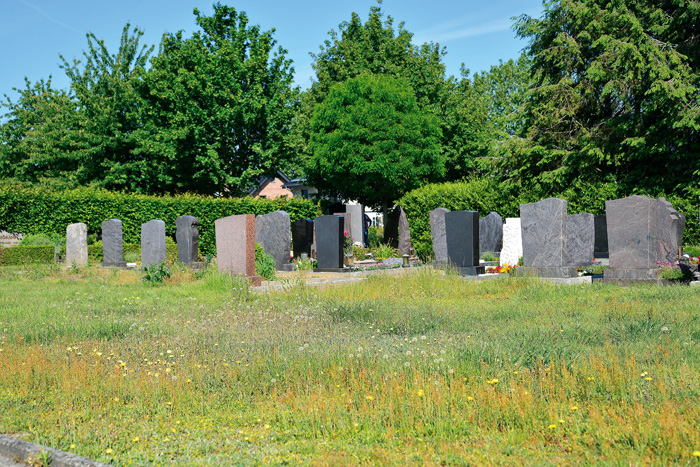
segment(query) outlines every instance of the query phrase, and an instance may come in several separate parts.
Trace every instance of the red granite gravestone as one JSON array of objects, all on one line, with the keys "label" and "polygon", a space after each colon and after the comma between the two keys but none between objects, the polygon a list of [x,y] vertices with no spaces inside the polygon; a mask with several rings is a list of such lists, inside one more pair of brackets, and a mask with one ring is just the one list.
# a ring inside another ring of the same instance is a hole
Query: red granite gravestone
[{"label": "red granite gravestone", "polygon": [[236,215],[215,220],[215,228],[218,269],[222,272],[248,276],[253,286],[261,285],[261,278],[255,275],[255,215]]}]

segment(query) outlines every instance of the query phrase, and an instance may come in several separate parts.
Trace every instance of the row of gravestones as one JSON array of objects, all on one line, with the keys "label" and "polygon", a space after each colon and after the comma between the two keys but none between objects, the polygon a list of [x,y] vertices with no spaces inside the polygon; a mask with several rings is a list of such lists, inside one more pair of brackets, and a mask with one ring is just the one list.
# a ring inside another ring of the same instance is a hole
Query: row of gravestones
[{"label": "row of gravestones", "polygon": [[[538,202],[520,205],[521,218],[507,218],[504,226],[500,216],[493,212],[481,220],[475,211],[449,211],[441,207],[429,213],[435,258],[438,263],[450,263],[467,274],[483,273],[483,267],[479,267],[479,251],[497,251],[502,241],[501,264],[517,264],[521,255],[531,274],[547,277],[574,277],[577,273],[577,267],[591,264],[596,250],[607,245],[610,269],[605,271],[606,279],[618,280],[637,279],[654,279],[659,277],[658,264],[672,261],[677,257],[682,241],[685,217],[663,198],[655,199],[642,196],[633,196],[606,202],[606,216],[596,219],[589,213],[567,215],[567,201],[555,197]],[[605,239],[600,232],[600,226],[605,226]]]}]

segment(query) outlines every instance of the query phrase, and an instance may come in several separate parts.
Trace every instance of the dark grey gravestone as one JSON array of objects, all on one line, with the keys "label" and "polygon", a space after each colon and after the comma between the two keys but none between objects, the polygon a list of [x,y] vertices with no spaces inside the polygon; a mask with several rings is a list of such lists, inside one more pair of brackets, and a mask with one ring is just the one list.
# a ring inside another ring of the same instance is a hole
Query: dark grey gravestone
[{"label": "dark grey gravestone", "polygon": [[479,219],[479,249],[481,253],[488,252],[500,252],[501,250],[503,239],[503,219],[497,212],[491,212],[486,216]]},{"label": "dark grey gravestone", "polygon": [[400,206],[397,208],[400,210],[399,215],[399,221],[398,225],[399,229],[398,240],[398,251],[400,255],[410,254],[411,243],[410,230],[406,214]]},{"label": "dark grey gravestone", "polygon": [[165,262],[166,258],[165,239],[165,223],[161,220],[152,220],[141,225],[141,263],[145,267]]},{"label": "dark grey gravestone", "polygon": [[294,265],[290,264],[291,246],[291,239],[290,218],[289,214],[284,211],[276,211],[267,214],[256,216],[255,221],[255,241],[261,245],[267,254],[273,257],[275,261],[276,269],[280,271],[290,271],[294,269]]},{"label": "dark grey gravestone", "polygon": [[294,256],[299,257],[304,254],[311,258],[311,251],[313,242],[314,224],[311,219],[301,219],[292,223],[292,240]]},{"label": "dark grey gravestone", "polygon": [[123,228],[121,220],[117,219],[111,219],[101,223],[102,231],[103,259],[103,266],[125,267],[126,263],[123,259]]},{"label": "dark grey gravestone", "polygon": [[478,212],[472,211],[453,211],[445,213],[444,217],[448,259],[450,265],[456,268],[459,273],[466,275],[473,275],[482,274],[486,271],[484,266],[479,266],[479,216]]},{"label": "dark grey gravestone", "polygon": [[593,264],[595,239],[594,216],[588,213],[581,213],[567,216],[567,235],[566,244],[568,265],[576,267],[583,266],[587,266]]},{"label": "dark grey gravestone", "polygon": [[401,212],[401,208],[398,206],[388,214],[387,218],[387,222],[384,228],[384,243],[389,245],[394,248],[398,248],[399,238],[399,221]]},{"label": "dark grey gravestone", "polygon": [[198,248],[199,232],[197,227],[198,223],[198,219],[193,216],[185,215],[176,219],[176,239],[178,250],[178,258],[181,263],[189,264],[198,262]]},{"label": "dark grey gravestone", "polygon": [[344,233],[344,218],[339,216],[331,215],[317,217],[314,221],[317,253],[317,272],[343,272],[343,267],[344,255],[343,251]]},{"label": "dark grey gravestone", "polygon": [[606,216],[604,215],[594,216],[595,243],[594,246],[594,258],[608,258],[608,246],[607,225]]},{"label": "dark grey gravestone", "polygon": [[436,264],[446,264],[448,260],[447,249],[447,245],[445,233],[445,214],[451,211],[441,207],[430,212],[430,225],[434,256]]},{"label": "dark grey gravestone", "polygon": [[577,275],[577,269],[568,264],[567,251],[567,201],[557,198],[549,198],[538,202],[519,205],[522,230],[523,255],[524,265],[527,269],[520,272],[524,275],[544,277],[573,277]]}]

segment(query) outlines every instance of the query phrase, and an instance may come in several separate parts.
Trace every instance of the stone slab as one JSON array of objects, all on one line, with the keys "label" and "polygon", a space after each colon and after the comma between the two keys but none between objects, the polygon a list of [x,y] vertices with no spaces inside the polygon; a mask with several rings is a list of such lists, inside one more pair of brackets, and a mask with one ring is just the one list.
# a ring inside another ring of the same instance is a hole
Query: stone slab
[{"label": "stone slab", "polygon": [[159,264],[166,261],[166,255],[165,240],[166,236],[165,229],[165,222],[161,220],[152,220],[141,225],[141,260],[142,266],[146,267]]},{"label": "stone slab", "polygon": [[475,211],[454,211],[445,213],[445,229],[447,246],[448,260],[450,265],[460,268],[469,268],[479,266],[479,214]]},{"label": "stone slab", "polygon": [[502,248],[503,238],[503,219],[497,212],[491,212],[486,216],[479,219],[479,249],[482,254],[485,252],[500,252]]},{"label": "stone slab", "polygon": [[448,260],[446,235],[445,234],[445,224],[444,215],[450,211],[445,208],[439,207],[429,213],[430,221],[431,235],[432,239],[434,256],[436,264],[446,264]]},{"label": "stone slab", "polygon": [[499,260],[499,264],[502,266],[506,264],[513,266],[517,265],[519,260],[523,256],[522,235],[521,222],[520,218],[506,218],[503,233],[503,247],[500,253]]},{"label": "stone slab", "polygon": [[75,224],[68,225],[66,231],[66,264],[69,266],[82,266],[88,264],[87,231],[87,226],[83,223],[73,223]]},{"label": "stone slab", "polygon": [[661,279],[661,268],[618,268],[612,269],[613,268],[603,270],[604,280],[652,280]]},{"label": "stone slab", "polygon": [[594,254],[595,258],[608,258],[608,251],[607,221],[605,215],[594,216],[594,232],[595,237],[594,244]]},{"label": "stone slab", "polygon": [[312,219],[303,219],[293,222],[291,226],[292,242],[294,256],[298,258],[303,254],[305,254],[309,257],[311,257],[314,231],[314,225]]},{"label": "stone slab", "polygon": [[197,262],[198,258],[198,242],[199,238],[198,223],[198,219],[192,215],[179,216],[176,220],[176,239],[178,251],[178,256],[179,262],[186,264],[191,264]]},{"label": "stone slab", "polygon": [[449,268],[454,271],[459,275],[476,276],[476,275],[485,274],[485,266],[460,267],[454,266]]},{"label": "stone slab", "polygon": [[576,267],[534,267],[532,266],[528,267],[519,267],[515,269],[517,276],[524,277],[560,278],[569,278],[578,277],[578,271]]},{"label": "stone slab", "polygon": [[401,211],[401,207],[397,206],[388,214],[387,219],[386,225],[384,227],[384,243],[389,245],[393,248],[398,248],[399,242],[399,223]]},{"label": "stone slab", "polygon": [[406,214],[400,205],[399,208],[400,212],[399,217],[398,251],[400,255],[410,254],[411,244],[410,230],[409,225]]},{"label": "stone slab", "polygon": [[277,211],[255,217],[255,241],[261,245],[267,254],[269,254],[275,261],[276,270],[283,270],[290,265],[291,247],[291,228],[290,217],[288,213],[284,211]]},{"label": "stone slab", "polygon": [[594,215],[587,213],[567,215],[567,237],[566,242],[567,256],[567,265],[576,267],[592,265],[594,259],[595,241],[595,236]]},{"label": "stone slab", "polygon": [[345,226],[343,217],[331,215],[317,217],[314,221],[317,251],[316,252],[318,269],[338,269],[343,268],[344,256],[343,247]]},{"label": "stone slab", "polygon": [[126,263],[123,258],[123,230],[122,221],[118,219],[111,219],[102,222],[101,226],[102,230],[103,260],[103,266],[112,267],[126,267]]},{"label": "stone slab", "polygon": [[349,204],[345,206],[346,211],[350,216],[349,223],[346,219],[345,227],[355,244],[363,244],[364,210],[364,206],[357,204]]},{"label": "stone slab", "polygon": [[524,266],[531,267],[562,267],[568,265],[566,244],[567,238],[567,201],[557,198],[548,198],[538,202],[520,205],[520,215],[522,227],[522,238]]},{"label": "stone slab", "polygon": [[8,232],[0,229],[0,247],[8,247],[17,246],[22,239],[23,239],[24,235],[20,233]]},{"label": "stone slab", "polygon": [[346,273],[351,272],[351,268],[314,268],[313,270],[314,272],[335,273]]},{"label": "stone slab", "polygon": [[217,266],[220,272],[250,276],[255,276],[255,216],[251,214],[235,215],[215,220],[215,230],[217,254]]},{"label": "stone slab", "polygon": [[96,461],[67,452],[22,440],[8,435],[0,434],[0,455],[4,456],[13,460],[18,458],[22,463],[22,465],[29,465],[28,461],[36,458],[40,451],[46,451],[49,455],[51,460],[50,467],[108,467],[108,464],[101,463]]}]

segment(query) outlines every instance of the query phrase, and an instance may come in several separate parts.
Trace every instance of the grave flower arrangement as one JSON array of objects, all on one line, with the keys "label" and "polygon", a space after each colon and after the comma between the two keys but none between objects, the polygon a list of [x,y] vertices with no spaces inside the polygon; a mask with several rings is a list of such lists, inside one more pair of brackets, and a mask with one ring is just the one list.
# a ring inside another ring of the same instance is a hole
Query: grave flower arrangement
[{"label": "grave flower arrangement", "polygon": [[344,231],[344,239],[343,248],[344,252],[346,255],[354,253],[353,252],[353,248],[354,244],[353,243],[354,239],[349,235],[347,231]]},{"label": "grave flower arrangement", "polygon": [[507,274],[512,272],[514,268],[515,267],[507,264],[503,264],[505,265],[487,268],[486,271],[488,273]]},{"label": "grave flower arrangement", "polygon": [[657,266],[661,268],[661,278],[669,280],[688,282],[693,279],[693,272],[690,266],[677,261],[660,263],[662,262],[656,261]]}]

